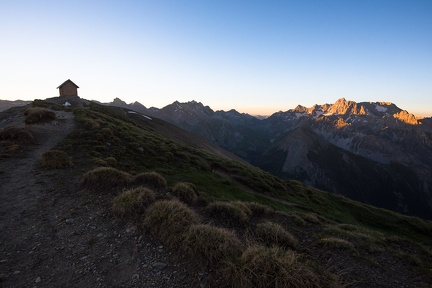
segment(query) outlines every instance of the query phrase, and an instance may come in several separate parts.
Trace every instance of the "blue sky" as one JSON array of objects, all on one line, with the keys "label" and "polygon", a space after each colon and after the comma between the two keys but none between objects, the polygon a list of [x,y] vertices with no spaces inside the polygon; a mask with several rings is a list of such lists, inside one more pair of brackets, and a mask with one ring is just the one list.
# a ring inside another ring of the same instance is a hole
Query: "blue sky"
[{"label": "blue sky", "polygon": [[310,107],[314,104],[333,103],[340,97],[356,101],[390,101],[416,115],[432,116],[432,1],[382,1],[378,0],[312,1],[242,1],[238,0],[162,1],[25,1],[16,0],[0,2],[0,99],[29,99],[53,97],[58,94],[56,87],[69,78],[79,86],[79,95],[84,98],[108,102],[118,97],[127,102],[139,101],[146,106],[162,107],[177,100],[181,102],[196,100],[217,110],[235,109],[252,114],[270,114],[280,110],[285,111],[299,104]]}]

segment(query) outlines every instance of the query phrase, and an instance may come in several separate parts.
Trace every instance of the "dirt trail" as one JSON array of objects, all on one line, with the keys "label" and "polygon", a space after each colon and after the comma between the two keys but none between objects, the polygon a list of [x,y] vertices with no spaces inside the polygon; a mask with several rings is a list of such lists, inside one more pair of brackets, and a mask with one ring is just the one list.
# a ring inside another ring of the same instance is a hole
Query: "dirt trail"
[{"label": "dirt trail", "polygon": [[[41,155],[54,147],[75,128],[73,113],[60,111],[56,121],[26,127],[35,137],[37,144],[26,146],[26,156],[21,158],[15,157],[0,160],[0,287],[186,287],[205,287],[216,281],[208,271],[191,265],[188,260],[174,255],[162,245],[130,224],[126,225],[109,213],[109,209],[111,198],[87,192],[79,189],[79,179],[83,172],[80,167],[65,169],[47,169],[40,166]],[[24,127],[24,118],[20,115],[14,115],[0,121],[0,130],[11,125]]]}]

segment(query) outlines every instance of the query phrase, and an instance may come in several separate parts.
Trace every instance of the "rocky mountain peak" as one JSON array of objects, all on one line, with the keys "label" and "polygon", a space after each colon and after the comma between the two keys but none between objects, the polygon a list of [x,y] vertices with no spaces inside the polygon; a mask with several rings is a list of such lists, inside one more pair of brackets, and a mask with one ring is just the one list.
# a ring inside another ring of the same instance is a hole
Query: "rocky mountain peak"
[{"label": "rocky mountain peak", "polygon": [[116,97],[111,104],[114,106],[122,107],[126,107],[128,106],[127,103],[120,99],[121,98]]},{"label": "rocky mountain peak", "polygon": [[340,98],[332,105],[330,107],[326,112],[327,114],[344,115],[350,114],[351,115],[368,115],[367,109],[360,103],[359,104],[353,101],[348,101],[344,98]]},{"label": "rocky mountain peak", "polygon": [[419,119],[418,119],[412,114],[411,114],[404,110],[402,110],[399,112],[394,114],[393,117],[405,123],[413,125],[417,125],[420,124]]}]

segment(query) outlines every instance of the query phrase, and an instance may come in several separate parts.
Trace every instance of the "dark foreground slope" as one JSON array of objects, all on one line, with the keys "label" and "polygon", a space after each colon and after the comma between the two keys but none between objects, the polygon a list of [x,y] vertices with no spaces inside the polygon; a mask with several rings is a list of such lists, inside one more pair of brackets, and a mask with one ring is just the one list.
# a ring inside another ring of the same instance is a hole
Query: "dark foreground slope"
[{"label": "dark foreground slope", "polygon": [[[35,129],[49,125],[63,130],[62,107],[38,100],[34,105],[56,110],[57,119],[43,124],[24,125],[22,115],[7,115],[32,135],[40,145],[19,142],[19,137],[6,136],[5,130],[14,121],[2,121],[1,130],[2,184],[2,222],[0,275],[3,287],[46,287],[107,286],[144,287],[336,287],[344,285],[358,287],[427,287],[431,285],[431,249],[432,222],[375,208],[305,186],[295,181],[286,182],[247,164],[187,133],[151,117],[89,103],[86,107],[73,109],[76,126],[56,147],[42,145],[42,139],[51,139],[56,131],[39,134]],[[17,169],[11,169],[2,163],[15,163]],[[19,171],[22,183],[12,176]],[[46,154],[51,148],[60,151]]]}]

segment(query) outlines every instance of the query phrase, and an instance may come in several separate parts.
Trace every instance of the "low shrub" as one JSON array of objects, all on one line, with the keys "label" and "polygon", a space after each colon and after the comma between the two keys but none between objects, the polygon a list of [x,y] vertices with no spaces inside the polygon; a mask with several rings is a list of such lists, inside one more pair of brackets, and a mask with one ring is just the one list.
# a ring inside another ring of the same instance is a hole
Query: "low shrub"
[{"label": "low shrub", "polygon": [[156,201],[156,196],[154,192],[148,188],[142,187],[138,187],[138,188],[127,190],[122,193],[113,199],[112,209],[114,213],[121,217],[130,217],[137,216],[143,213],[147,207],[151,204]]},{"label": "low shrub", "polygon": [[37,107],[32,107],[34,108],[29,108],[24,112],[24,116],[26,116],[25,121],[26,124],[33,124],[47,122],[51,121],[56,119],[56,115],[55,112],[49,109],[45,108]]},{"label": "low shrub", "polygon": [[211,264],[218,264],[224,261],[232,260],[240,256],[242,251],[242,244],[235,233],[226,229],[212,226],[207,224],[199,224],[195,225],[192,225],[189,229],[185,239],[185,243],[187,250],[192,251],[193,254],[200,257]]},{"label": "low shrub", "polygon": [[147,208],[143,222],[144,227],[153,233],[158,237],[167,245],[171,246],[176,245],[185,238],[188,229],[191,225],[200,223],[200,218],[197,213],[176,199],[170,200],[162,200],[156,202]]},{"label": "low shrub", "polygon": [[277,287],[332,287],[331,283],[324,283],[319,274],[306,264],[301,262],[299,254],[289,250],[285,250],[276,246],[271,248],[258,245],[254,245],[247,248],[237,262],[230,265],[227,271],[231,277],[234,287],[254,287],[258,288]]},{"label": "low shrub", "polygon": [[35,142],[35,140],[32,134],[23,128],[13,127],[15,126],[11,126],[4,129],[4,130],[0,132],[0,140],[7,140],[19,143],[26,144],[30,144]]},{"label": "low shrub", "polygon": [[190,183],[184,182],[180,182],[175,185],[172,191],[173,195],[177,197],[187,204],[194,204],[198,199],[197,190],[196,186]]},{"label": "low shrub", "polygon": [[42,162],[43,166],[51,168],[63,168],[70,167],[73,165],[71,160],[67,153],[63,151],[55,150],[51,150],[42,154]]},{"label": "low shrub", "polygon": [[229,223],[241,224],[245,224],[249,221],[250,217],[243,209],[240,205],[229,202],[216,201],[211,203],[206,207],[206,211],[210,213],[214,217],[222,218]]},{"label": "low shrub", "polygon": [[128,186],[132,181],[133,177],[129,174],[110,167],[100,167],[87,172],[84,174],[81,180],[81,185],[89,189],[96,190],[109,190],[113,188],[116,188]]},{"label": "low shrub", "polygon": [[140,185],[148,187],[157,191],[162,191],[166,189],[167,187],[167,182],[165,178],[161,175],[159,173],[153,172],[144,172],[146,173],[141,173],[135,176],[134,180],[134,184]]},{"label": "low shrub", "polygon": [[265,222],[257,224],[255,232],[258,240],[268,246],[272,246],[276,245],[284,247],[298,248],[298,242],[296,238],[292,234],[287,231],[280,225],[276,223],[268,222]]}]

